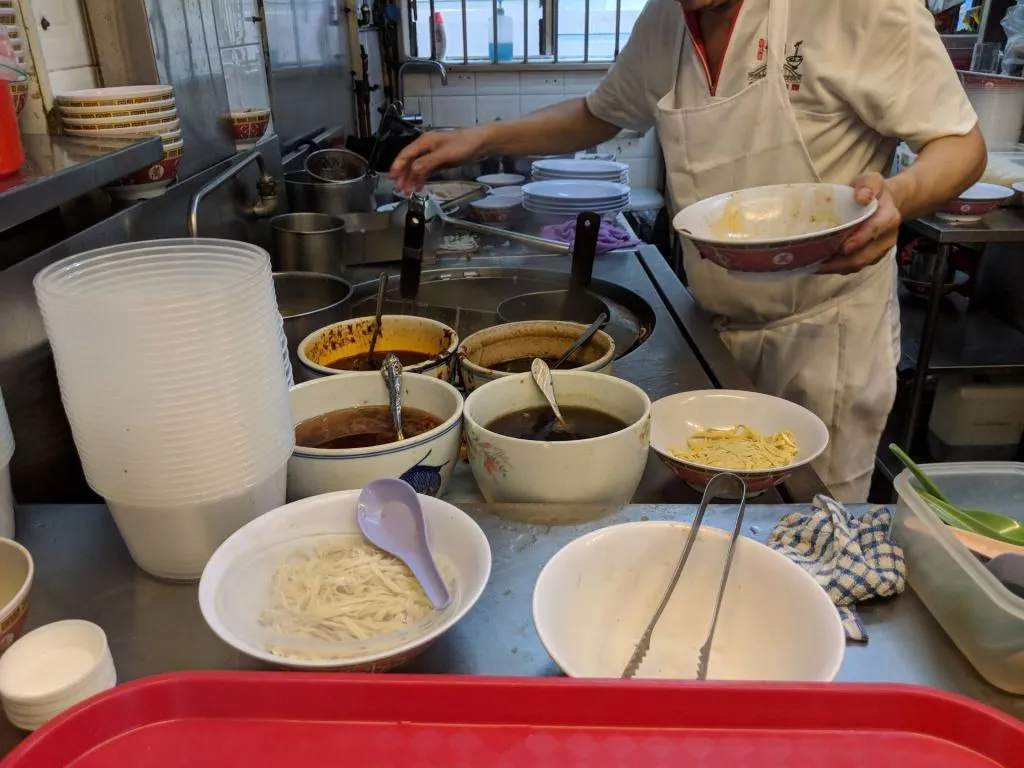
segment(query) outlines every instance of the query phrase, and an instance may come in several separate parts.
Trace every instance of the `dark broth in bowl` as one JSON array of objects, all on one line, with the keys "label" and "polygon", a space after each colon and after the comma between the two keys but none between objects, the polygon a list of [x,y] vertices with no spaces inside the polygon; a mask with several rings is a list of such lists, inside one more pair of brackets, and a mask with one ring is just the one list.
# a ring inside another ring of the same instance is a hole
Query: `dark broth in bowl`
[{"label": "dark broth in bowl", "polygon": [[346,371],[373,371],[380,370],[386,356],[391,353],[396,355],[404,368],[409,366],[425,362],[432,359],[434,355],[418,351],[406,350],[375,350],[371,358],[365,352],[337,359],[324,365],[329,368]]},{"label": "dark broth in bowl", "polygon": [[[500,362],[487,366],[493,370],[509,373],[521,373],[530,372],[534,357],[524,357]],[[567,370],[579,367],[579,363],[569,360],[560,366],[559,370]],[[554,358],[542,358],[549,367],[553,367],[557,360]]]},{"label": "dark broth in bowl", "polygon": [[544,405],[513,412],[502,416],[484,427],[488,430],[504,436],[520,439],[542,441],[572,441],[606,436],[624,429],[629,425],[617,417],[594,409],[577,406],[560,406],[560,410],[568,426],[568,430],[558,423],[549,407]]},{"label": "dark broth in bowl", "polygon": [[[363,406],[332,411],[303,421],[295,427],[297,447],[324,449],[341,449],[364,448],[398,441],[389,406],[377,406]],[[419,409],[402,407],[402,422],[404,437],[409,438],[422,434],[440,425],[443,420]]]}]

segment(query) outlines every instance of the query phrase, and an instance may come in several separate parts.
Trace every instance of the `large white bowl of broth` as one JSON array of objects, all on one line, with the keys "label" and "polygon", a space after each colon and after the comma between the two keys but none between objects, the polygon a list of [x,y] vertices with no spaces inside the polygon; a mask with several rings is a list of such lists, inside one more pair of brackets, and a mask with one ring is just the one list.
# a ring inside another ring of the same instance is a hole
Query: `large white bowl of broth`
[{"label": "large white bowl of broth", "polygon": [[[529,371],[533,358],[541,358],[552,366],[587,328],[582,324],[558,321],[528,321],[502,324],[476,332],[464,339],[458,347],[458,357],[462,384],[470,391],[494,379]],[[611,373],[615,352],[615,343],[605,331],[599,331],[561,366],[559,370],[575,370]]]},{"label": "large white bowl of broth", "polygon": [[657,400],[652,407],[651,447],[667,467],[698,490],[703,490],[714,476],[724,471],[734,472],[745,480],[748,494],[759,494],[788,479],[795,469],[812,461],[822,454],[829,442],[828,429],[821,419],[804,407],[783,399],[752,391],[722,390],[701,390],[679,393]]},{"label": "large white bowl of broth", "polygon": [[405,371],[424,374],[450,381],[453,360],[459,341],[456,331],[448,326],[435,320],[408,315],[382,315],[380,334],[371,360],[368,354],[376,323],[374,317],[363,317],[332,324],[312,333],[299,343],[297,351],[300,364],[295,376],[302,381],[347,372],[379,371],[386,355],[391,351],[398,357]]},{"label": "large white bowl of broth", "polygon": [[[667,587],[691,527],[685,523],[650,521],[609,526],[573,540],[554,556],[540,572],[533,594],[533,618],[539,637],[551,657],[568,676],[584,678],[619,678]],[[845,636],[836,607],[811,575],[783,555],[742,535],[738,541],[708,660],[708,679],[760,681],[833,681],[844,657]],[[655,679],[695,679],[699,652],[708,632],[731,533],[703,526],[635,677]]]},{"label": "large white bowl of broth", "polygon": [[559,426],[530,374],[518,374],[496,379],[471,392],[465,403],[464,422],[470,464],[477,483],[486,501],[493,503],[624,503],[631,499],[643,475],[649,448],[651,403],[644,391],[629,382],[597,372],[552,371],[555,396],[569,429]]},{"label": "large white bowl of broth", "polygon": [[199,606],[208,625],[225,642],[244,654],[272,665],[311,670],[382,671],[407,662],[454,625],[474,606],[489,579],[492,557],[486,537],[476,522],[456,507],[435,498],[420,496],[428,538],[436,561],[453,597],[449,607],[436,612],[404,563],[365,542],[359,531],[356,513],[359,490],[326,494],[294,502],[270,511],[237,531],[218,548],[205,568],[199,586]]},{"label": "large white bowl of broth", "polygon": [[385,381],[379,373],[367,372],[330,376],[294,386],[290,391],[290,402],[296,429],[296,445],[288,464],[288,500],[295,500],[333,491],[361,488],[372,480],[387,477],[401,478],[419,493],[431,496],[443,495],[460,455],[463,414],[463,397],[451,384],[428,375],[402,373],[402,422],[405,439],[399,442],[395,433]]}]

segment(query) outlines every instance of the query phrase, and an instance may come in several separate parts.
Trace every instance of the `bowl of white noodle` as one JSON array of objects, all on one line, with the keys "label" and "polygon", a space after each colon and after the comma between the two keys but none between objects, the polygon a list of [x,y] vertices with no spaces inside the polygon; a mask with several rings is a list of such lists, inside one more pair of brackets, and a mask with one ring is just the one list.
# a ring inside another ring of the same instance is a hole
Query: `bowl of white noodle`
[{"label": "bowl of white noodle", "polygon": [[436,612],[404,564],[366,542],[360,534],[356,517],[357,489],[310,497],[270,511],[238,530],[217,549],[205,568],[199,586],[200,609],[209,627],[225,642],[249,656],[275,666],[315,670],[382,671],[407,662],[460,620],[478,600],[490,575],[491,555],[486,537],[475,521],[459,509],[434,497],[419,496],[433,553],[453,597],[449,607]]},{"label": "bowl of white noodle", "polygon": [[828,429],[819,417],[804,407],[781,398],[751,391],[723,390],[700,390],[679,393],[661,399],[651,405],[651,448],[672,471],[698,490],[702,490],[715,475],[726,471],[736,473],[745,479],[748,495],[760,494],[790,477],[795,469],[812,461],[823,453],[829,442]]}]

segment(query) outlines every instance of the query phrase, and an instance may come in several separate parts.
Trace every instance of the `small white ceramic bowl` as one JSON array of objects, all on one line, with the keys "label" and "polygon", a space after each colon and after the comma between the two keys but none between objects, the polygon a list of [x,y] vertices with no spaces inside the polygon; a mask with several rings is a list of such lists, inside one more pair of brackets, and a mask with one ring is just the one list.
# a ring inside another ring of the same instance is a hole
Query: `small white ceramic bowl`
[{"label": "small white ceramic bowl", "polygon": [[[675,394],[656,401],[652,407],[651,447],[670,470],[701,491],[715,475],[727,471],[736,473],[746,481],[748,495],[759,494],[786,480],[795,469],[812,461],[824,451],[829,441],[828,428],[816,415],[801,406],[783,399],[751,391],[721,390],[700,390]],[[748,471],[720,468],[683,461],[671,453],[671,449],[686,450],[689,437],[698,430],[709,428],[729,428],[743,424],[766,436],[783,430],[793,432],[799,452],[791,464],[769,470]]]},{"label": "small white ceramic bowl", "polygon": [[[403,374],[402,407],[421,409],[441,420],[441,424],[432,430],[396,443],[365,448],[327,449],[296,447],[288,464],[288,499],[295,500],[333,491],[361,488],[372,480],[384,477],[397,477],[406,481],[420,493],[432,496],[443,496],[459,458],[462,432],[463,398],[453,386],[437,378],[416,374]],[[290,390],[291,410],[296,424],[332,411],[364,405],[388,405],[388,395],[384,380],[378,372],[364,372],[325,377],[297,385]]]},{"label": "small white ceramic bowl", "polygon": [[[515,360],[530,360],[537,357],[556,361],[587,327],[577,323],[557,321],[529,321],[502,324],[473,333],[461,342],[458,349],[458,357],[462,382],[468,392],[488,382],[514,374],[496,369],[492,366]],[[583,364],[574,367],[565,365],[564,370],[592,371],[606,374],[611,373],[615,354],[615,345],[611,337],[603,331],[599,332],[572,357]]]},{"label": "small white ceramic bowl", "polygon": [[478,222],[502,229],[509,228],[516,214],[521,208],[520,200],[514,197],[498,196],[491,195],[478,200],[470,202],[470,217]]},{"label": "small white ceramic bowl", "polygon": [[477,177],[476,181],[494,189],[512,186],[521,185],[527,180],[524,176],[512,173],[498,173],[494,174],[489,174]]},{"label": "small white ceramic bowl", "polygon": [[33,559],[27,549],[11,538],[0,538],[0,654],[10,647],[18,638],[24,630],[29,603],[28,598],[34,576],[34,564]]},{"label": "small white ceramic bowl", "polygon": [[598,372],[552,371],[556,400],[563,408],[569,406],[585,407],[615,416],[629,426],[607,436],[575,441],[555,442],[534,441],[504,436],[486,428],[498,418],[524,409],[545,406],[546,402],[529,373],[509,376],[492,381],[473,391],[465,401],[464,424],[471,468],[483,496],[489,503],[625,503],[631,498],[641,480],[648,457],[651,405],[646,393],[629,382]]},{"label": "small white ceramic bowl", "polygon": [[[533,594],[533,616],[538,635],[549,654],[568,676],[584,678],[619,678],[665,590],[691,527],[685,523],[641,522],[606,527],[576,539],[558,552],[540,572]],[[746,537],[739,538],[709,658],[708,679],[762,681],[832,681],[841,667],[846,639],[836,608],[812,576],[782,555]],[[695,679],[699,649],[705,640],[731,534],[702,526],[684,570],[653,635],[650,648],[637,673],[638,678]]]},{"label": "small white ceramic bowl", "polygon": [[520,202],[522,195],[522,185],[514,185],[512,186],[506,186],[493,189],[490,194],[491,197],[502,198],[513,198]]},{"label": "small white ceramic bowl", "polygon": [[692,241],[702,255],[718,265],[735,272],[761,274],[779,272],[790,274],[813,272],[819,263],[835,255],[842,243],[854,229],[877,211],[877,201],[861,206],[854,198],[854,190],[850,186],[817,183],[775,185],[746,189],[706,198],[683,209],[673,218],[673,226],[681,236]]},{"label": "small white ceramic bowl", "polygon": [[0,660],[0,700],[9,719],[17,728],[29,731],[36,729],[61,712],[96,694],[113,687],[116,683],[116,672],[105,633],[100,627],[90,622],[78,620],[67,620],[49,624],[34,630],[15,642]]},{"label": "small white ceramic bowl", "polygon": [[[381,331],[375,352],[399,351],[412,351],[431,355],[425,362],[404,366],[406,372],[427,374],[447,381],[451,378],[452,360],[460,340],[455,330],[435,320],[408,315],[382,315]],[[333,361],[368,352],[375,324],[375,317],[363,317],[332,324],[312,333],[299,343],[297,352],[301,364],[295,374],[298,379],[304,381],[323,376],[346,373],[327,366]]]},{"label": "small white ceramic bowl", "polygon": [[462,619],[477,601],[487,583],[491,569],[491,551],[483,531],[468,515],[450,504],[431,497],[420,496],[428,538],[442,571],[451,575],[452,604],[433,621],[419,625],[397,643],[370,640],[364,653],[348,655],[344,658],[307,660],[281,657],[267,651],[267,633],[257,620],[265,606],[270,580],[281,559],[316,542],[317,537],[359,533],[356,511],[360,491],[354,490],[326,494],[298,501],[269,512],[238,531],[218,549],[205,569],[199,588],[199,603],[205,621],[222,640],[246,655],[273,665],[313,670],[383,671],[407,662]]}]

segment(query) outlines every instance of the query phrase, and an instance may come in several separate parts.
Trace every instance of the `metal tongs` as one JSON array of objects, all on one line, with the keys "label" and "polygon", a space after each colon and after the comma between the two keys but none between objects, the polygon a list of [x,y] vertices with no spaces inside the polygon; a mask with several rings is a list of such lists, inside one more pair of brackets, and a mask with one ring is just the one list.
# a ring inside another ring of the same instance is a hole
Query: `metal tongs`
[{"label": "metal tongs", "polygon": [[704,681],[707,677],[710,651],[737,543],[744,518],[747,495],[747,488],[743,479],[732,473],[722,473],[713,477],[706,487],[697,513],[692,524],[681,555],[661,601],[636,646],[622,674],[622,679],[632,679],[649,650],[653,632],[673,593],[698,535],[708,505],[717,495],[725,481],[739,485],[741,489],[738,514],[725,560],[709,629],[705,640],[699,651],[696,679]]}]

